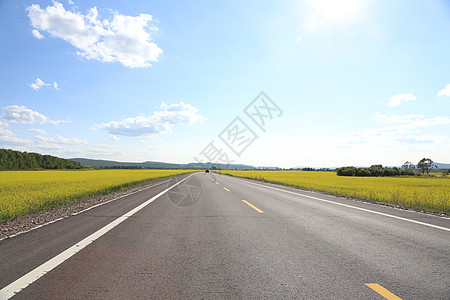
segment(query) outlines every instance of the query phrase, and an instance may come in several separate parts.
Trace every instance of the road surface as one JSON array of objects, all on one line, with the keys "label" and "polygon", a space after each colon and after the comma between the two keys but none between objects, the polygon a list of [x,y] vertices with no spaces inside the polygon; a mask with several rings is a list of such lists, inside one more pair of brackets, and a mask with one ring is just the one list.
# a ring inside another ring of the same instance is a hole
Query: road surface
[{"label": "road surface", "polygon": [[128,196],[6,240],[0,241],[0,299],[127,299],[385,299],[450,299],[450,223],[449,219],[284,187],[210,173],[193,173]]}]

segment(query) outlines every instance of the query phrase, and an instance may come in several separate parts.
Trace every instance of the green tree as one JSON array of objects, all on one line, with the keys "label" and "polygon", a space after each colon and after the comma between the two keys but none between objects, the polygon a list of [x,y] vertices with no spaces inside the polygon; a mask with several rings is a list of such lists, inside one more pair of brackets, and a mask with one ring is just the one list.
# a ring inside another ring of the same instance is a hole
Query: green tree
[{"label": "green tree", "polygon": [[79,163],[72,161],[48,155],[42,155],[35,153],[20,152],[8,149],[0,149],[0,170],[21,170],[44,169],[80,169],[83,167]]},{"label": "green tree", "polygon": [[383,166],[380,164],[375,164],[377,165],[372,165],[369,169],[369,170],[371,174],[371,176],[376,176],[374,177],[382,176],[383,174]]},{"label": "green tree", "polygon": [[402,169],[409,170],[415,169],[415,165],[408,161],[407,161],[402,165]]},{"label": "green tree", "polygon": [[342,167],[338,169],[337,170],[337,175],[340,176],[355,176],[356,172],[356,168],[352,166],[347,166],[349,167]]},{"label": "green tree", "polygon": [[427,158],[423,158],[418,162],[417,167],[421,170],[424,175],[426,171],[427,174],[429,174],[429,171],[433,168],[437,168],[437,167],[431,159]]}]

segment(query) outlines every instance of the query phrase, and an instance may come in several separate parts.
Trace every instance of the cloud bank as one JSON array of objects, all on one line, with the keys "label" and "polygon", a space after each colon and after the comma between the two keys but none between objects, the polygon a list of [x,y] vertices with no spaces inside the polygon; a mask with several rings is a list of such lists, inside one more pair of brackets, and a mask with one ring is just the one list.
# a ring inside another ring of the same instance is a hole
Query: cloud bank
[{"label": "cloud bank", "polygon": [[37,91],[41,89],[43,87],[48,87],[53,86],[54,89],[59,90],[58,85],[56,82],[53,82],[53,84],[46,83],[39,78],[37,78],[33,84],[32,82],[29,86],[34,90]]},{"label": "cloud bank", "polygon": [[15,123],[36,124],[40,124],[49,123],[54,125],[58,125],[60,123],[66,123],[69,121],[62,120],[54,121],[56,120],[51,120],[45,116],[24,106],[12,105],[3,108],[3,113],[2,118],[7,122]]},{"label": "cloud bank", "polygon": [[394,142],[402,144],[430,144],[445,141],[448,137],[423,133],[424,129],[431,126],[447,125],[450,124],[450,116],[440,116],[427,118],[423,115],[389,115],[378,113],[374,115],[376,121],[386,124],[384,127],[374,129],[370,129],[362,132],[358,132],[348,135],[344,135],[345,144],[369,144],[378,146],[382,145],[387,147],[392,146]]},{"label": "cloud bank", "polygon": [[149,25],[152,20],[152,16],[148,14],[141,14],[137,17],[122,15],[115,12],[112,20],[100,19],[96,7],[91,8],[86,15],[79,12],[66,10],[61,3],[54,1],[53,6],[49,6],[43,9],[37,3],[27,7],[28,16],[34,29],[32,32],[35,37],[39,39],[44,38],[40,31],[45,31],[53,37],[62,39],[78,49],[77,54],[87,59],[94,59],[103,62],[119,62],[125,66],[133,68],[141,68],[151,66],[150,62],[155,62],[163,51],[151,40],[151,33],[158,31],[157,27]]},{"label": "cloud bank", "polygon": [[437,95],[440,96],[449,96],[450,98],[450,84],[447,84],[443,89],[439,91]]},{"label": "cloud bank", "polygon": [[139,116],[132,118],[128,118],[121,121],[114,121],[97,125],[98,127],[107,131],[114,136],[118,135],[134,137],[154,137],[171,131],[175,125],[189,125],[206,119],[205,117],[201,116],[196,108],[188,104],[181,102],[177,104],[168,105],[162,104],[162,110],[154,112],[154,114],[149,116]]},{"label": "cloud bank", "polygon": [[390,100],[388,103],[389,106],[395,107],[399,106],[404,102],[416,100],[416,97],[412,94],[399,94],[391,97],[390,96]]}]

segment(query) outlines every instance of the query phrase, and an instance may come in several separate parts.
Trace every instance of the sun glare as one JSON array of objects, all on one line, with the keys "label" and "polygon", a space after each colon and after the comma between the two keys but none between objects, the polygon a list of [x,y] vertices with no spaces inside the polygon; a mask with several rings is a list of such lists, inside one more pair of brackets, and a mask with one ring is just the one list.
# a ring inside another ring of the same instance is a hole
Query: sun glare
[{"label": "sun glare", "polygon": [[306,18],[304,23],[305,27],[309,32],[323,27],[339,25],[349,23],[360,17],[363,12],[366,1],[360,0],[342,0],[338,1],[334,0],[306,0],[304,9],[310,13]]}]

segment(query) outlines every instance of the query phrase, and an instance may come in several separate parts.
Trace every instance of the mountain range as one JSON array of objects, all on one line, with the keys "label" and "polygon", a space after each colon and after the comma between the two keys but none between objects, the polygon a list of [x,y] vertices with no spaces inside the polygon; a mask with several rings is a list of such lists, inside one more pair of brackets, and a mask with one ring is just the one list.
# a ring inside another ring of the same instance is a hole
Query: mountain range
[{"label": "mountain range", "polygon": [[151,169],[213,169],[238,170],[255,169],[255,167],[253,166],[241,164],[231,164],[205,163],[193,163],[183,164],[160,162],[151,161],[147,161],[139,163],[133,162],[124,162],[105,160],[100,160],[81,158],[72,158],[68,160],[77,162],[84,166],[88,167],[99,168],[128,168]]}]

